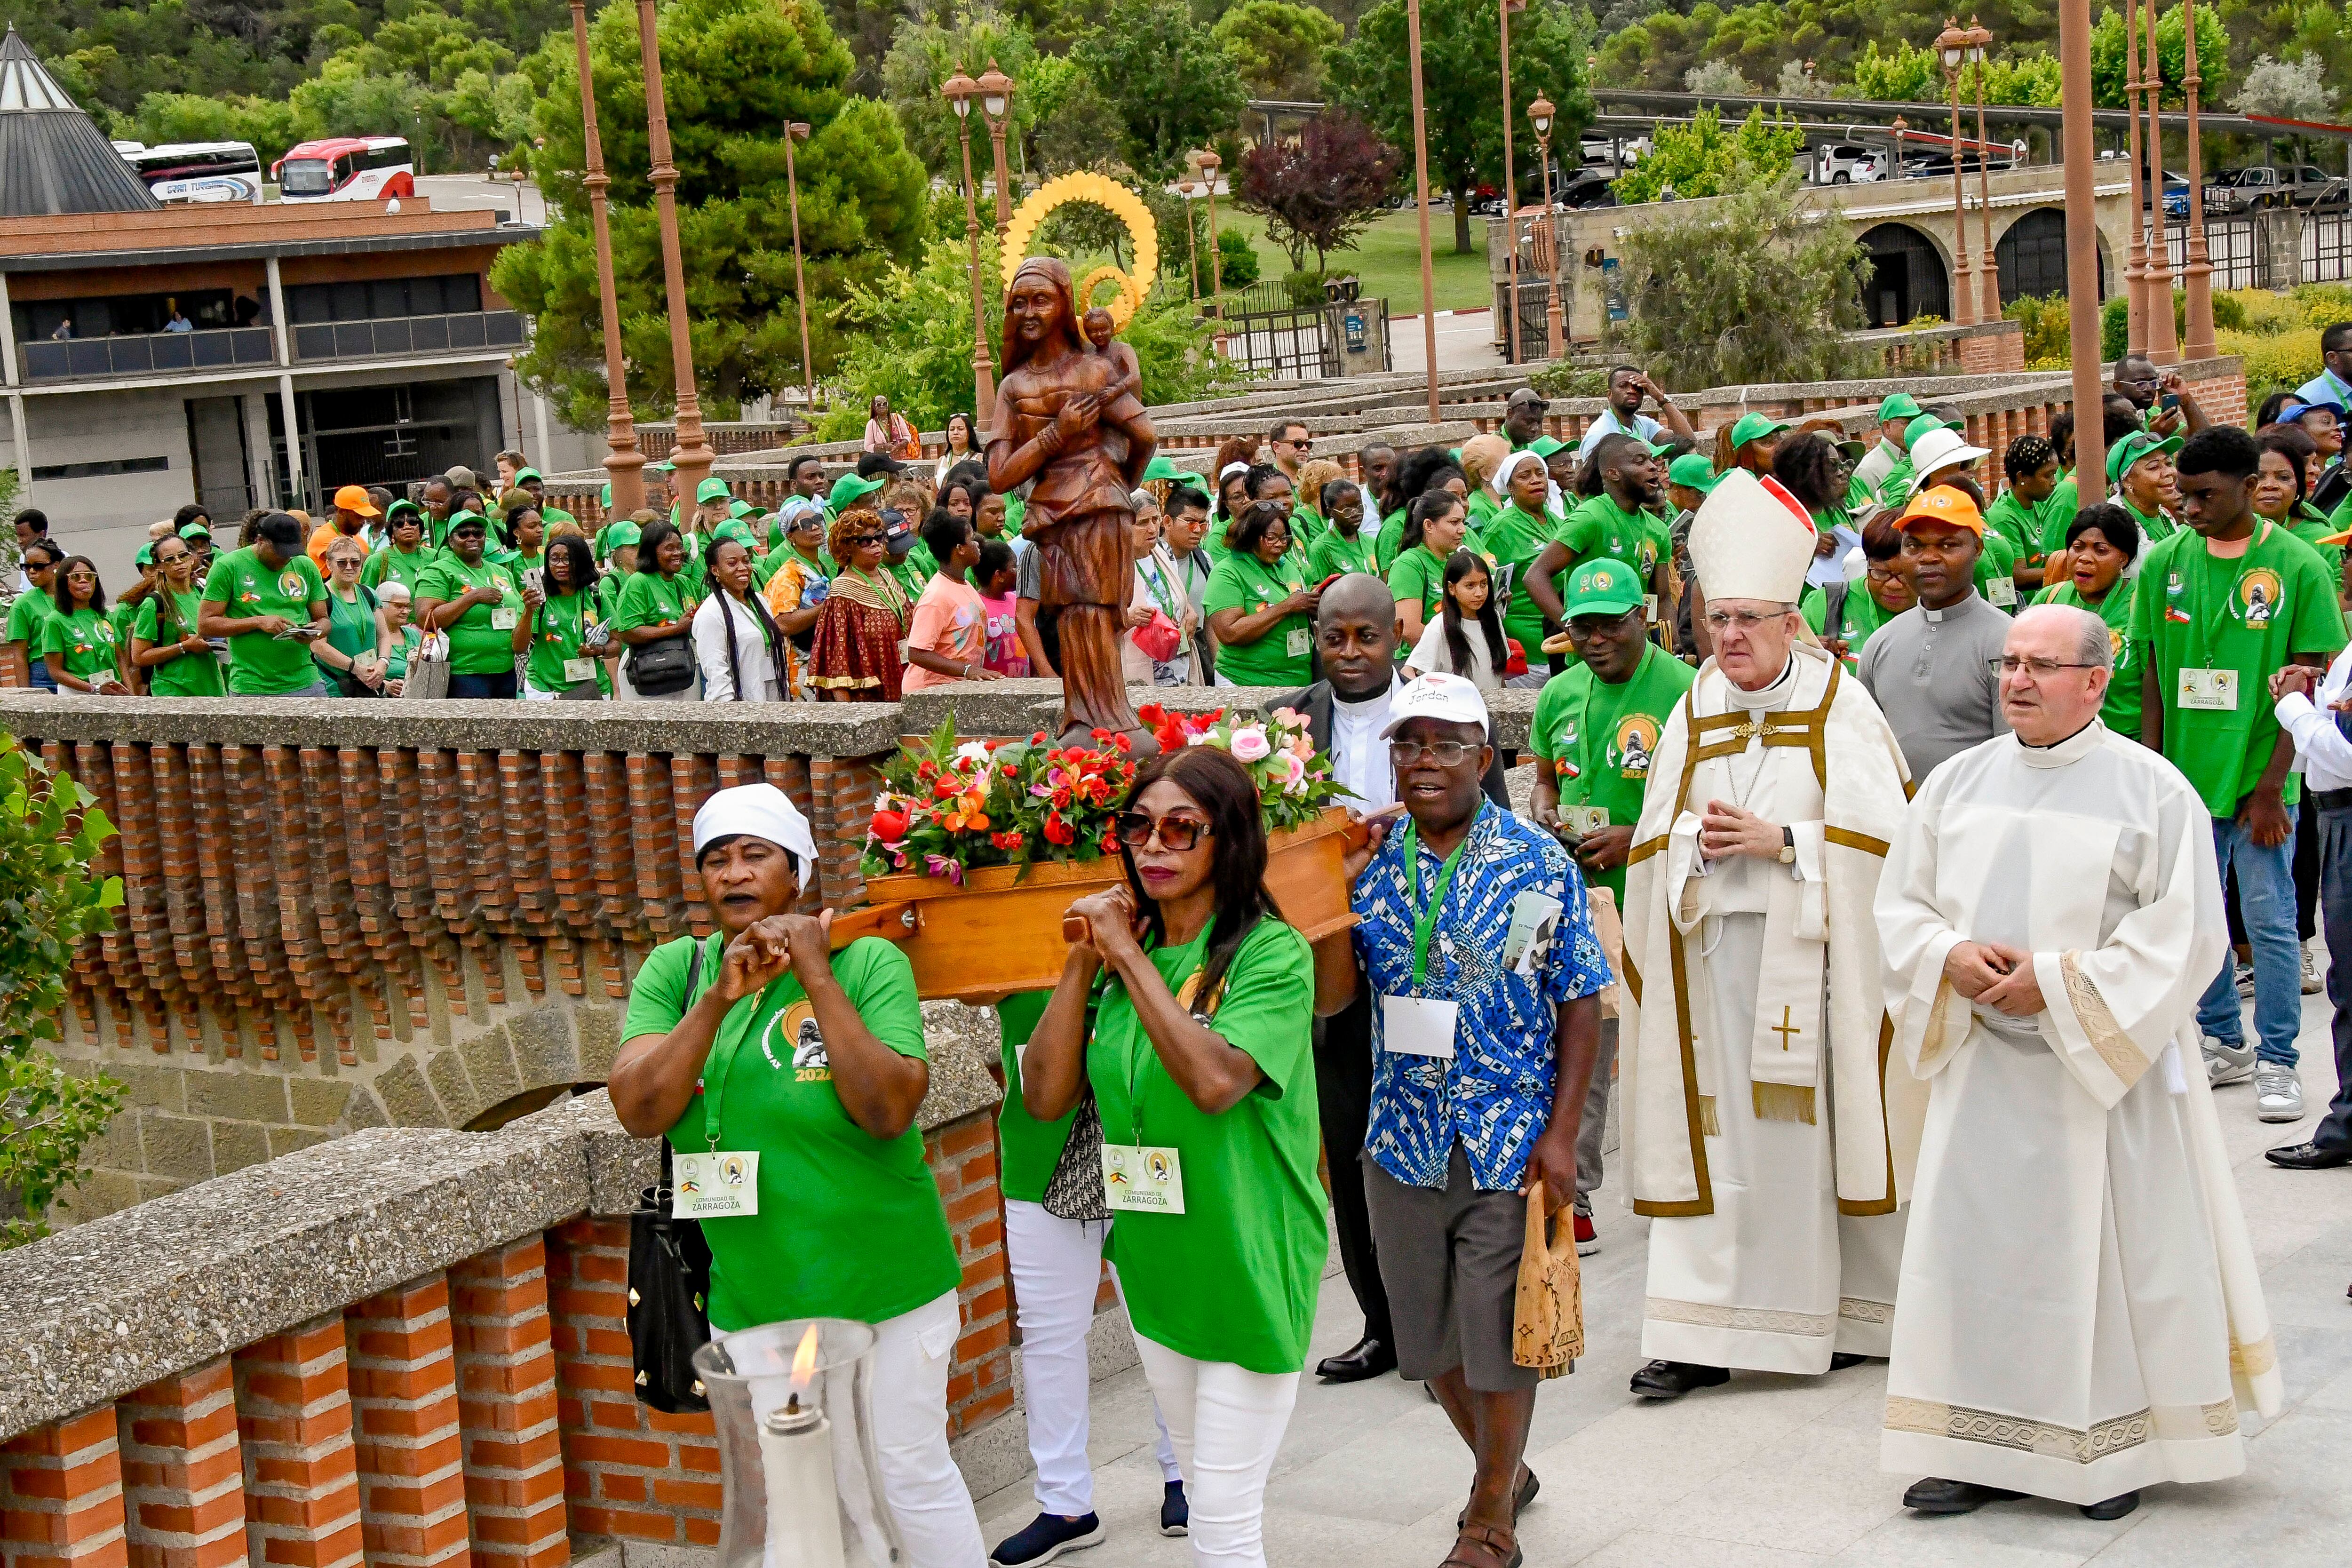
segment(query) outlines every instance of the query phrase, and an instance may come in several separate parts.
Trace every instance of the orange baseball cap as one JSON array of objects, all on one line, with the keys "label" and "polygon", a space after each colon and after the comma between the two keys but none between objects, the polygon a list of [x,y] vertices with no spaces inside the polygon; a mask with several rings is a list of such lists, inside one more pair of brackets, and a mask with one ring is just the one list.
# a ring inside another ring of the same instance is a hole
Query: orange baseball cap
[{"label": "orange baseball cap", "polygon": [[381,515],[365,487],[354,484],[342,486],[336,492],[333,504],[337,510],[351,511],[362,516],[373,517]]},{"label": "orange baseball cap", "polygon": [[1948,486],[1937,486],[1914,497],[1897,521],[1898,528],[1907,528],[1914,520],[1932,521],[1969,530],[1981,538],[1985,531],[1984,521],[1975,502],[1965,491]]}]

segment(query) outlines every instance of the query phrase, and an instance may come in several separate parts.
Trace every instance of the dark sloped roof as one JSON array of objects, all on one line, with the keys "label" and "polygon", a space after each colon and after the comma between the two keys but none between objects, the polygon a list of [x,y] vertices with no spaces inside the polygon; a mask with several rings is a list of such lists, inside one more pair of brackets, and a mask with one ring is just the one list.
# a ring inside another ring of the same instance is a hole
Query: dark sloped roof
[{"label": "dark sloped roof", "polygon": [[11,25],[0,43],[0,217],[160,210],[161,205],[128,166],[90,117],[58,87]]}]

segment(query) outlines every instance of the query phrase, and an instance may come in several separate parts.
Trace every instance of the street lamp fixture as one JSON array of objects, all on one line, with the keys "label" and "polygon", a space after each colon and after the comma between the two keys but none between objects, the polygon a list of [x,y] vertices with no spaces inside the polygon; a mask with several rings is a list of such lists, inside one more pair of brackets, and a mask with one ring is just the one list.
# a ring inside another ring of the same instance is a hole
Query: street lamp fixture
[{"label": "street lamp fixture", "polygon": [[1197,272],[1197,247],[1193,229],[1192,205],[1196,184],[1189,178],[1179,183],[1178,189],[1184,202],[1188,253],[1188,280],[1190,299],[1195,306],[1198,302]]},{"label": "street lamp fixture", "polygon": [[1988,321],[1999,321],[2002,315],[1997,261],[1990,231],[1990,207],[1989,180],[1989,142],[1987,133],[1984,79],[1988,47],[1994,36],[1972,16],[1968,34],[1968,60],[1975,68],[1980,220],[1979,259],[1982,295],[1981,319]]},{"label": "street lamp fixture", "polygon": [[1565,353],[1559,239],[1552,206],[1549,140],[1556,114],[1556,106],[1540,93],[1528,108],[1529,119],[1538,142],[1538,153],[1543,174],[1543,239],[1549,255],[1549,284],[1547,305],[1548,346],[1549,357],[1557,362]]},{"label": "street lamp fixture", "polygon": [[996,224],[1000,238],[1009,226],[1012,214],[1005,143],[1010,106],[1015,84],[1001,71],[992,58],[986,69],[972,86],[987,122],[992,146],[996,204]]},{"label": "street lamp fixture", "polygon": [[962,162],[967,214],[968,264],[974,317],[972,365],[975,411],[982,425],[992,424],[992,363],[987,345],[986,321],[979,238],[980,231],[971,153],[969,117],[974,100],[983,89],[959,69],[942,84],[940,91],[956,113]]},{"label": "street lamp fixture", "polygon": [[2155,0],[2148,0],[2146,9],[2146,60],[2143,82],[2147,117],[2149,240],[2147,282],[2148,353],[2152,363],[2163,367],[2179,362],[2179,336],[2174,318],[2168,215],[2165,208],[2160,115],[2161,79],[2158,36],[2158,14]]},{"label": "street lamp fixture", "polygon": [[1953,167],[1954,233],[1954,320],[1961,325],[1974,324],[1976,318],[1975,286],[1966,240],[1961,132],[1958,101],[1958,71],[1968,56],[1971,34],[1949,19],[1946,28],[1934,41],[1947,77],[1951,127],[1950,144]]},{"label": "street lamp fixture", "polygon": [[1215,187],[1222,160],[1213,148],[1202,152],[1198,160],[1205,182],[1209,209],[1208,223],[1211,242],[1213,290],[1213,313],[1221,322],[1223,318],[1222,297],[1221,262],[1216,219]]}]

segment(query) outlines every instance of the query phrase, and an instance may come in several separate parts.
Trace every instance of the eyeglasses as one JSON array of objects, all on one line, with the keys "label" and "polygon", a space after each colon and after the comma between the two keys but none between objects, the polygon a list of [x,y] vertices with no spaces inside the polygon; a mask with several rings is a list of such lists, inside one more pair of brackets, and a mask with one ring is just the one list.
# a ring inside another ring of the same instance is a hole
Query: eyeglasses
[{"label": "eyeglasses", "polygon": [[1433,742],[1392,741],[1389,746],[1392,763],[1399,767],[1412,766],[1425,755],[1439,766],[1449,768],[1460,765],[1465,760],[1481,748],[1476,744],[1454,741]]},{"label": "eyeglasses", "polygon": [[1719,634],[1735,626],[1744,632],[1752,630],[1762,624],[1780,621],[1790,612],[1783,611],[1766,613],[1710,611],[1705,618],[1711,631]]},{"label": "eyeglasses", "polygon": [[1996,676],[2011,679],[2023,672],[2037,681],[2053,677],[2059,670],[2071,669],[2101,668],[2108,667],[2084,662],[2064,662],[2047,659],[2004,655],[1986,661],[1989,668]]},{"label": "eyeglasses", "polygon": [[1150,843],[1156,832],[1160,843],[1165,850],[1181,853],[1193,849],[1201,838],[1213,833],[1209,824],[1197,818],[1172,816],[1154,817],[1143,811],[1128,811],[1117,817],[1116,831],[1119,842],[1131,848],[1144,848]]},{"label": "eyeglasses", "polygon": [[1312,437],[1301,437],[1297,438],[1286,438],[1275,444],[1286,446],[1302,452],[1310,450],[1312,446]]},{"label": "eyeglasses", "polygon": [[886,543],[887,536],[880,532],[845,536],[843,542],[845,545],[855,547]]}]

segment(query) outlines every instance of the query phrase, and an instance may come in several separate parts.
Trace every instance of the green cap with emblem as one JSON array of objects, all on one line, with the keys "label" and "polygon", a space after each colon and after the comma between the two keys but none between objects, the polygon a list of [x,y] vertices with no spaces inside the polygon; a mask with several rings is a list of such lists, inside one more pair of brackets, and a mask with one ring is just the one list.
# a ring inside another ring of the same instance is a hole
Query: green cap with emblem
[{"label": "green cap with emblem", "polygon": [[1907,421],[1918,417],[1923,411],[1916,399],[1908,393],[1897,392],[1888,395],[1882,402],[1878,410],[1878,423],[1883,424],[1898,419]]},{"label": "green cap with emblem", "polygon": [[1752,412],[1741,416],[1732,427],[1730,441],[1734,450],[1752,441],[1782,432],[1790,428],[1787,422],[1774,419],[1761,413]]},{"label": "green cap with emblem", "polygon": [[2178,453],[2184,442],[2179,436],[2158,437],[2147,431],[2135,431],[2126,435],[2108,450],[2106,460],[2106,474],[2110,484],[2119,484],[2122,477],[2133,465],[2152,455]]},{"label": "green cap with emblem", "polygon": [[1720,478],[1715,471],[1711,460],[1704,455],[1694,452],[1676,457],[1669,465],[1665,479],[1668,484],[1694,489],[1703,496],[1712,493]]},{"label": "green cap with emblem", "polygon": [[642,532],[640,524],[625,519],[610,523],[600,535],[600,545],[608,553],[622,547],[637,545],[641,542]]},{"label": "green cap with emblem", "polygon": [[730,492],[725,481],[715,475],[703,479],[697,488],[696,498],[698,503],[726,500],[730,498]]},{"label": "green cap with emblem", "polygon": [[1937,429],[1948,429],[1965,433],[1965,421],[1948,420],[1932,414],[1922,413],[1911,420],[1905,429],[1905,443],[1906,449],[1915,446],[1922,437]]},{"label": "green cap with emblem", "polygon": [[835,481],[829,493],[828,508],[837,514],[849,503],[878,491],[883,488],[881,480],[860,478],[853,472],[845,472]]},{"label": "green cap with emblem", "polygon": [[1645,604],[1646,597],[1640,580],[1632,568],[1612,557],[1601,556],[1584,562],[1570,574],[1563,605],[1564,616],[1570,619],[1581,615],[1622,615]]}]

